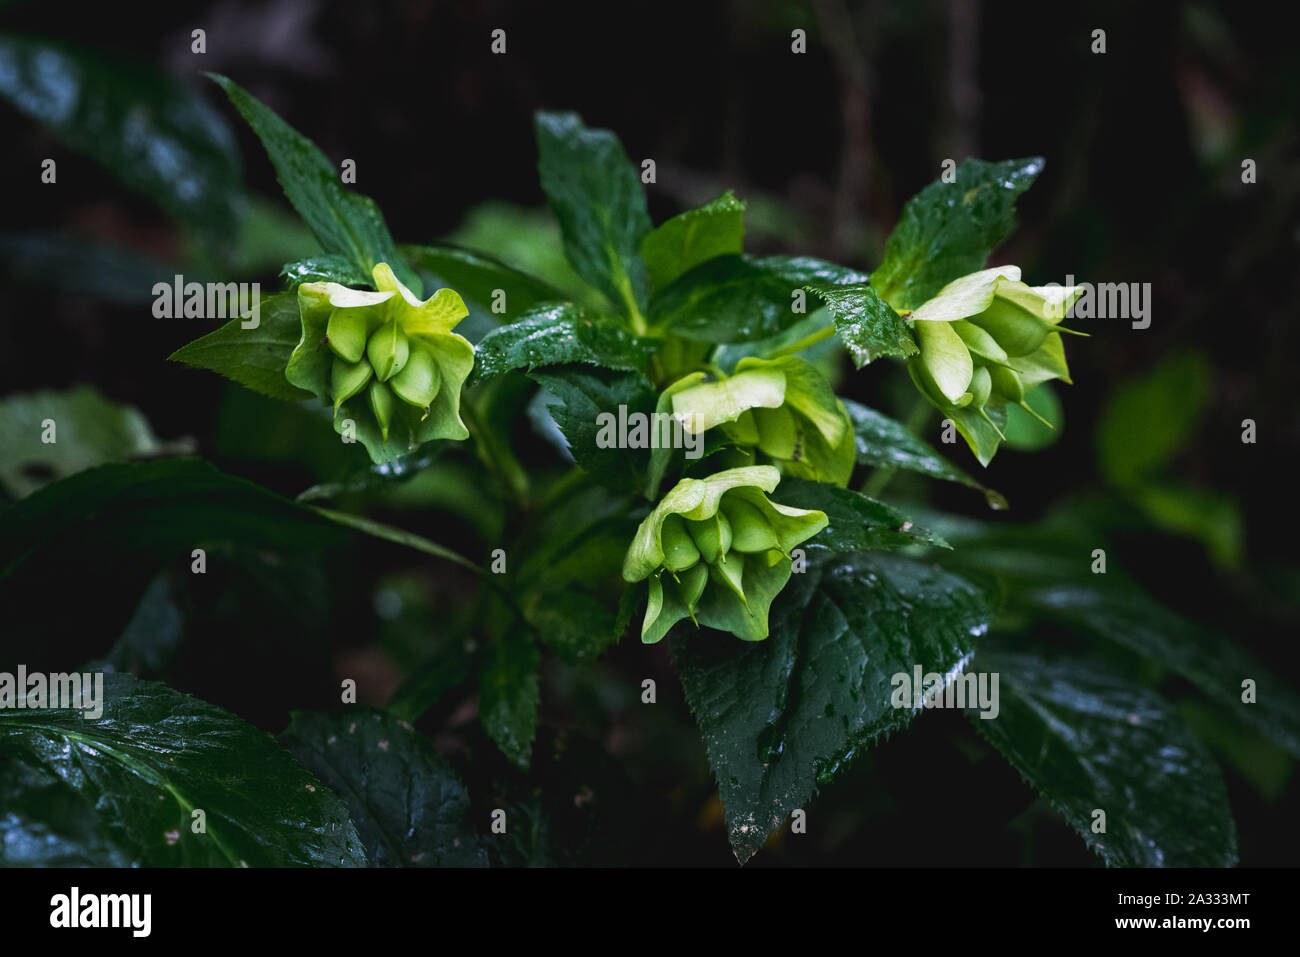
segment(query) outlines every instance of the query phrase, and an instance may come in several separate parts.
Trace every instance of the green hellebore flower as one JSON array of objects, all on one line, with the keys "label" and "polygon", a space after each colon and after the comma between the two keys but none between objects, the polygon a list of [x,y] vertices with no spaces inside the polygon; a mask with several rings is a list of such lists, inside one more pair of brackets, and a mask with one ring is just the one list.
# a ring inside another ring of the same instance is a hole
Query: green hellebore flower
[{"label": "green hellebore flower", "polygon": [[737,445],[754,447],[768,459],[780,464],[783,474],[846,486],[854,466],[856,452],[852,421],[823,375],[807,361],[796,356],[771,359],[743,358],[731,376],[705,383],[703,373],[694,373],[668,387],[661,398],[660,406],[670,405],[673,414],[693,434],[718,426]]},{"label": "green hellebore flower", "polygon": [[284,371],[288,380],[333,406],[335,431],[345,434],[349,421],[374,462],[386,462],[432,439],[465,439],[469,435],[459,415],[460,391],[474,364],[473,345],[451,330],[469,313],[459,293],[443,288],[422,302],[396,278],[388,264],[382,262],[372,269],[376,291],[354,289],[332,282],[305,283],[297,287],[302,336]]},{"label": "green hellebore flower", "polygon": [[623,576],[629,583],[649,579],[649,601],[642,627],[642,642],[658,643],[678,621],[688,617],[697,624],[732,633],[743,640],[755,641],[767,638],[769,605],[792,575],[790,551],[828,525],[824,512],[782,506],[766,498],[780,482],[780,472],[772,466],[752,466],[721,471],[705,479],[684,479],[668,492],[641,525],[624,559]]},{"label": "green hellebore flower", "polygon": [[909,373],[920,392],[954,423],[982,464],[987,465],[1005,437],[1001,431],[1006,404],[1016,404],[1038,417],[1025,400],[1025,392],[1050,378],[1070,382],[1060,333],[1080,334],[1058,325],[1083,287],[1031,287],[1021,282],[1019,267],[1007,266],[983,270],[954,280],[909,316],[921,351],[908,361]]}]

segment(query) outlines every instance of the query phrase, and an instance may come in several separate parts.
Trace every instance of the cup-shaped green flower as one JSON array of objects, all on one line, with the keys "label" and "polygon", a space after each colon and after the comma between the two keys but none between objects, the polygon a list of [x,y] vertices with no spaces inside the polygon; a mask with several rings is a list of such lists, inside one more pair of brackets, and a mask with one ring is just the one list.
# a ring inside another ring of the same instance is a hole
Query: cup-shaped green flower
[{"label": "cup-shaped green flower", "polygon": [[1007,404],[1016,404],[1037,416],[1025,399],[1025,392],[1050,378],[1070,382],[1061,333],[1084,335],[1058,325],[1082,287],[1030,287],[1021,281],[1018,267],[1006,266],[983,270],[955,280],[909,315],[920,352],[908,361],[909,373],[920,392],[954,423],[982,464],[987,465],[1004,437],[995,418]]},{"label": "cup-shaped green flower", "polygon": [[721,471],[705,479],[684,479],[668,492],[641,524],[625,557],[622,576],[629,583],[649,579],[649,600],[642,627],[643,643],[659,642],[677,622],[685,618],[753,642],[767,637],[769,606],[793,573],[790,551],[829,524],[824,512],[782,506],[766,498],[779,484],[780,472],[772,466],[752,466]]},{"label": "cup-shaped green flower", "polygon": [[846,486],[855,463],[856,452],[852,421],[825,377],[811,364],[797,355],[772,359],[743,358],[730,376],[707,382],[701,373],[695,373],[664,390],[674,416],[693,434],[718,426],[734,444],[755,449],[769,461],[779,464],[783,474]]},{"label": "cup-shaped green flower", "polygon": [[422,302],[396,278],[388,264],[382,262],[373,268],[376,291],[354,289],[332,282],[304,283],[297,288],[302,329],[301,340],[291,355],[285,373],[288,380],[332,405],[335,430],[346,437],[350,427],[375,462],[386,462],[431,439],[463,439],[469,436],[459,413],[461,387],[474,365],[473,345],[451,330],[469,313],[459,293],[444,287]]}]

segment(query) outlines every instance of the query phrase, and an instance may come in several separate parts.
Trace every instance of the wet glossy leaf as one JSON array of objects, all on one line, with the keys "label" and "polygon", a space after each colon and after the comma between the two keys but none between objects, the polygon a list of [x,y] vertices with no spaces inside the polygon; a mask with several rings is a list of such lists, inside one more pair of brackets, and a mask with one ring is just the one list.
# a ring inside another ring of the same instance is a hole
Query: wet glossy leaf
[{"label": "wet glossy leaf", "polygon": [[[1274,669],[1252,657],[1228,639],[1179,616],[1137,588],[1120,584],[1095,585],[1091,582],[1062,582],[1021,590],[1016,598],[1037,613],[1122,645],[1182,675],[1207,696],[1300,759],[1300,697]],[[1255,681],[1256,701],[1243,703],[1243,680]]]},{"label": "wet glossy leaf", "polygon": [[971,658],[977,636],[986,630],[989,610],[985,597],[965,580],[935,568],[891,556],[861,554],[827,559],[792,577],[771,611],[771,634],[766,641],[748,645],[716,632],[693,632],[673,639],[671,652],[691,709],[700,727],[725,808],[729,837],[738,861],[745,862],[796,808],[801,808],[875,740],[910,723],[914,712],[891,706],[892,676],[922,666],[925,673],[951,674]]},{"label": "wet glossy leaf", "polygon": [[[13,791],[15,777],[23,784],[21,798],[38,788],[59,798],[44,808],[27,807],[27,823],[0,845],[0,861],[16,846],[19,858],[39,858],[31,846],[52,831],[64,838],[49,849],[64,857],[70,835],[88,857],[104,864],[105,852],[134,866],[365,866],[364,851],[343,802],[318,782],[269,736],[228,712],[162,685],[121,674],[105,674],[103,716],[93,721],[74,709],[0,710],[0,791]],[[206,833],[194,833],[192,810],[204,810]],[[74,803],[60,783],[80,794],[86,801]],[[93,836],[84,830],[93,819]]]},{"label": "wet glossy leaf", "polygon": [[643,311],[648,300],[646,267],[640,256],[641,243],[652,228],[640,179],[617,137],[607,130],[586,128],[578,114],[539,112],[536,116],[536,132],[539,155],[538,167],[543,191],[561,227],[566,253],[576,272],[607,296],[611,303],[625,308],[630,302]]},{"label": "wet glossy leaf", "polygon": [[716,256],[741,253],[743,248],[743,216],[745,205],[728,190],[723,196],[701,207],[684,212],[661,224],[645,237],[641,249],[653,286],[659,290],[690,269]]},{"label": "wet glossy leaf", "polygon": [[[990,720],[971,714],[977,729],[1006,756],[1022,777],[1064,816],[1072,828],[1110,865],[1140,867],[1230,867],[1237,862],[1236,832],[1220,772],[1211,757],[1161,697],[1121,676],[1078,661],[1051,663],[1030,655],[979,655],[975,668],[999,674],[999,713]],[[1105,811],[1105,833],[1093,833],[1094,810]]]},{"label": "wet glossy leaf", "polygon": [[969,158],[958,165],[954,182],[934,181],[909,200],[887,242],[883,261],[873,274],[872,283],[883,298],[898,310],[916,309],[949,282],[983,268],[991,252],[1014,230],[1014,202],[1033,182],[1045,164],[1041,157],[1023,159],[992,162]]},{"label": "wet glossy leaf", "polygon": [[800,284],[763,265],[753,257],[728,255],[714,258],[686,272],[656,295],[650,313],[651,323],[684,338],[700,341],[731,343],[759,340],[773,336],[803,317],[794,312],[792,294]]},{"label": "wet glossy leaf", "polygon": [[654,343],[627,332],[621,322],[603,317],[588,317],[572,303],[541,306],[527,312],[516,321],[492,331],[476,345],[476,368],[469,384],[488,380],[512,370],[579,363],[626,371],[642,370],[654,348]]},{"label": "wet glossy leaf", "polygon": [[794,507],[820,510],[826,514],[830,524],[807,543],[808,548],[844,552],[894,548],[910,545],[934,545],[947,547],[943,539],[916,525],[902,513],[888,505],[854,491],[831,484],[786,477],[772,496],[773,500]]},{"label": "wet glossy leaf", "polygon": [[946,481],[955,482],[983,491],[992,508],[1007,508],[1006,500],[999,493],[982,485],[963,470],[949,463],[928,445],[899,422],[854,401],[845,399],[844,404],[854,424],[857,446],[857,462],[881,468],[906,469]]},{"label": "wet glossy leaf", "polygon": [[469,820],[470,796],[458,776],[427,738],[406,722],[377,709],[352,707],[339,716],[315,712],[294,712],[289,728],[279,738],[300,763],[345,800],[370,864],[381,867],[486,867],[487,857]]},{"label": "wet glossy leaf", "polygon": [[375,202],[368,197],[344,188],[339,171],[310,140],[292,128],[270,109],[228,78],[215,74],[208,74],[221,87],[261,140],[286,196],[311,229],[326,253],[343,255],[359,271],[369,276],[376,263],[388,263],[398,278],[418,296],[422,294],[422,285],[399,251]]},{"label": "wet glossy leaf", "polygon": [[284,374],[289,358],[303,335],[295,294],[289,293],[262,297],[257,324],[256,328],[242,328],[250,320],[235,318],[216,330],[189,343],[172,354],[169,359],[218,373],[262,394],[279,399],[294,401],[312,398],[311,394],[290,384]]},{"label": "wet glossy leaf", "polygon": [[0,36],[0,93],[24,113],[47,126],[66,146],[88,155],[131,188],[157,202],[168,213],[200,229],[211,241],[229,243],[238,230],[242,188],[238,150],[230,130],[219,114],[187,88],[162,71],[107,60],[83,50],[31,37]]},{"label": "wet glossy leaf", "polygon": [[333,282],[352,287],[370,287],[374,284],[371,275],[364,271],[347,256],[337,254],[325,254],[286,264],[282,267],[280,275],[292,289],[303,282]]},{"label": "wet glossy leaf", "polygon": [[803,288],[823,300],[831,313],[837,334],[852,356],[856,366],[860,368],[877,358],[887,355],[906,358],[917,353],[917,346],[905,323],[871,286],[866,284],[832,285],[808,283]]}]

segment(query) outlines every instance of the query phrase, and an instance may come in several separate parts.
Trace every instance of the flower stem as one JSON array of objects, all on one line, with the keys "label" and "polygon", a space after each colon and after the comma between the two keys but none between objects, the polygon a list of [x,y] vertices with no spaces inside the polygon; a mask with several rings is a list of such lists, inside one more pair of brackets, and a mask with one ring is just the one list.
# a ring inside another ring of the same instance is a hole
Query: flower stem
[{"label": "flower stem", "polygon": [[828,324],[827,326],[789,345],[783,347],[770,354],[769,358],[776,358],[796,354],[835,334],[835,328],[833,324]]}]

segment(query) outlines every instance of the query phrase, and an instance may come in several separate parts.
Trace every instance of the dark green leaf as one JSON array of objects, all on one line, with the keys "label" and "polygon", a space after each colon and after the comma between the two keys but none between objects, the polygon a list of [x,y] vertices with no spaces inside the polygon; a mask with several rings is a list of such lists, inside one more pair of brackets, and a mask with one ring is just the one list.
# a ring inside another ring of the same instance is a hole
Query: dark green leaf
[{"label": "dark green leaf", "polygon": [[538,306],[524,314],[516,321],[493,330],[476,345],[476,368],[469,384],[488,380],[512,370],[579,363],[626,371],[642,370],[655,347],[652,341],[636,337],[625,330],[620,322],[602,317],[588,317],[576,306],[570,303]]},{"label": "dark green leaf", "polygon": [[[999,674],[999,713],[990,720],[971,714],[974,725],[1002,752],[1022,776],[1059,811],[1085,842],[1111,865],[1141,867],[1231,867],[1237,862],[1236,832],[1222,778],[1210,755],[1159,696],[1123,677],[1080,662],[1051,663],[1030,655],[979,655],[979,671]],[[1105,833],[1093,833],[1094,811],[1105,811]]]},{"label": "dark green leaf", "polygon": [[640,249],[654,287],[661,289],[694,266],[720,255],[739,254],[743,251],[743,216],[745,204],[737,199],[730,190],[719,198],[701,207],[684,212],[663,223],[646,236]]},{"label": "dark green leaf", "polygon": [[[1100,584],[1073,582],[1017,591],[1016,598],[1037,612],[1121,645],[1181,674],[1206,695],[1300,759],[1300,697],[1274,669],[1253,658],[1228,639],[1182,618],[1136,588],[1114,583]],[[1244,680],[1255,681],[1256,702],[1242,702]]]},{"label": "dark green leaf", "polygon": [[615,611],[586,591],[573,587],[563,591],[544,594],[529,616],[545,644],[563,660],[571,664],[593,661],[622,636]]},{"label": "dark green leaf", "polygon": [[139,677],[161,679],[174,660],[184,636],[185,623],[183,614],[178,606],[173,581],[167,573],[160,573],[149,583],[125,629],[105,658],[87,665],[88,669],[131,673]]},{"label": "dark green leaf", "polygon": [[354,529],[474,568],[473,563],[421,537],[352,515],[297,504],[253,483],[221,472],[208,463],[194,459],[177,459],[129,465],[106,465],[86,470],[41,490],[0,513],[0,595],[20,580],[18,573],[35,574],[28,566],[57,558],[61,550],[71,549],[88,556],[146,555],[187,561],[191,549],[209,543],[235,543],[282,551],[289,549],[308,551],[346,541],[345,529]]},{"label": "dark green leaf", "polygon": [[643,312],[648,297],[646,268],[640,256],[641,242],[652,229],[640,180],[616,135],[606,130],[586,128],[578,114],[540,112],[535,116],[541,186],[560,225],[567,255],[576,272],[616,304]]},{"label": "dark green leaf", "polygon": [[321,255],[286,264],[282,267],[280,275],[292,289],[304,282],[333,282],[352,287],[370,287],[373,283],[373,276],[363,270],[347,256],[335,253]]},{"label": "dark green leaf", "polygon": [[822,299],[831,313],[836,332],[850,352],[856,366],[860,368],[877,358],[887,355],[906,358],[919,351],[907,326],[894,310],[884,301],[873,287],[867,284],[833,285],[807,283],[803,288]]},{"label": "dark green leaf", "polygon": [[827,785],[877,738],[908,725],[914,711],[891,706],[893,676],[921,666],[924,673],[955,674],[971,659],[975,638],[986,630],[989,612],[985,597],[964,580],[934,568],[891,556],[865,554],[835,557],[794,576],[771,608],[771,636],[765,641],[745,644],[720,633],[680,629],[672,641],[673,657],[691,709],[701,729],[725,809],[730,840],[738,861],[745,862],[796,808],[804,808],[819,786]]},{"label": "dark green leaf", "polygon": [[[405,245],[400,248],[415,268],[430,278],[432,285],[428,288],[447,287],[455,289],[469,305],[508,322],[513,320],[540,303],[561,301],[567,297],[542,280],[515,269],[487,255],[452,245],[421,246]],[[493,310],[498,289],[504,294],[499,313]]]},{"label": "dark green leaf", "polygon": [[209,74],[221,87],[261,140],[287,197],[318,239],[326,253],[341,254],[369,278],[373,266],[381,262],[389,263],[398,278],[418,296],[422,288],[419,278],[408,266],[392,238],[377,205],[369,197],[344,189],[340,172],[309,139],[298,133],[271,110],[228,78],[215,74]]},{"label": "dark green leaf", "polygon": [[129,187],[154,200],[171,215],[200,229],[208,238],[230,244],[238,229],[241,198],[239,157],[234,138],[221,116],[191,91],[163,72],[129,63],[110,62],[82,50],[32,37],[0,36],[0,93],[27,115],[47,126],[63,144],[94,159]]},{"label": "dark green leaf", "polygon": [[650,315],[652,325],[687,339],[725,343],[754,341],[775,335],[802,317],[792,309],[796,301],[791,297],[800,285],[762,265],[752,257],[728,255],[716,257],[688,271],[656,295]]},{"label": "dark green leaf", "polygon": [[[16,775],[27,798],[35,789],[59,798],[43,809],[27,803],[28,825],[9,837],[26,857],[41,832],[85,838],[93,807],[93,842],[81,843],[87,857],[104,864],[106,845],[114,857],[136,866],[365,866],[364,850],[342,801],[323,787],[267,735],[228,712],[164,686],[116,673],[103,678],[103,714],[96,721],[73,709],[0,710],[0,786],[0,791],[13,791]],[[205,833],[195,833],[193,810],[204,811]],[[76,790],[86,801],[74,803],[59,782]],[[64,857],[57,843],[51,850]]]},{"label": "dark green leaf", "polygon": [[261,301],[258,324],[255,328],[243,328],[244,319],[237,317],[216,330],[189,343],[171,355],[168,359],[219,373],[253,390],[277,399],[296,401],[311,398],[311,394],[290,384],[285,377],[285,370],[291,353],[301,340],[302,328],[296,297],[293,293],[264,297]]},{"label": "dark green leaf", "polygon": [[866,283],[868,275],[811,257],[723,255],[714,258],[686,272],[656,295],[651,308],[652,324],[687,339],[717,343],[748,343],[772,338],[803,320],[807,312],[796,312],[797,296],[809,282],[829,287],[847,283]]},{"label": "dark green leaf", "polygon": [[888,505],[854,491],[831,484],[786,477],[771,498],[783,505],[824,511],[830,524],[806,543],[807,547],[839,552],[847,552],[894,548],[910,545],[935,545],[947,548],[947,543],[926,530],[914,525],[905,515]]},{"label": "dark green leaf", "polygon": [[883,261],[873,274],[872,282],[882,297],[898,310],[910,310],[920,306],[951,281],[984,268],[990,253],[1014,230],[1014,201],[1031,185],[1044,166],[1043,158],[1034,158],[993,162],[968,158],[957,167],[954,182],[933,181],[909,201],[888,240]]},{"label": "dark green leaf", "polygon": [[529,766],[536,731],[540,693],[539,682],[540,652],[529,633],[517,627],[495,644],[491,650],[480,678],[479,716],[484,729],[511,762],[525,770]]},{"label": "dark green leaf", "polygon": [[559,400],[549,406],[550,414],[564,437],[574,461],[601,483],[617,489],[631,489],[640,485],[648,457],[644,449],[602,448],[600,444],[601,416],[606,413],[621,419],[620,407],[625,407],[628,415],[652,412],[655,399],[653,386],[638,373],[615,373],[584,367],[556,367],[532,372],[530,376]]},{"label": "dark green leaf", "polygon": [[947,461],[899,422],[854,401],[846,399],[843,402],[854,424],[856,438],[858,463],[881,468],[904,469],[921,473],[941,480],[959,483],[983,491],[991,508],[1002,509],[1007,507],[1006,499],[999,493],[982,485],[967,473]]},{"label": "dark green leaf", "polygon": [[869,274],[813,257],[776,255],[754,259],[755,264],[786,279],[794,286],[809,284],[827,286],[865,284],[871,282]]},{"label": "dark green leaf", "polygon": [[426,738],[406,722],[376,709],[354,707],[341,715],[296,711],[280,740],[304,766],[345,800],[372,866],[389,867],[485,867],[488,859],[468,821],[471,799],[457,775]]},{"label": "dark green leaf", "polygon": [[364,533],[371,536],[409,547],[435,557],[453,562],[478,573],[483,573],[481,567],[454,551],[417,534],[353,514],[331,509],[306,506],[329,520],[338,524]]},{"label": "dark green leaf", "polygon": [[92,800],[73,787],[35,767],[19,762],[9,762],[0,772],[0,806],[6,810],[0,817],[0,867],[129,867],[133,863],[131,854],[117,846],[109,835],[101,832],[99,816]]}]

